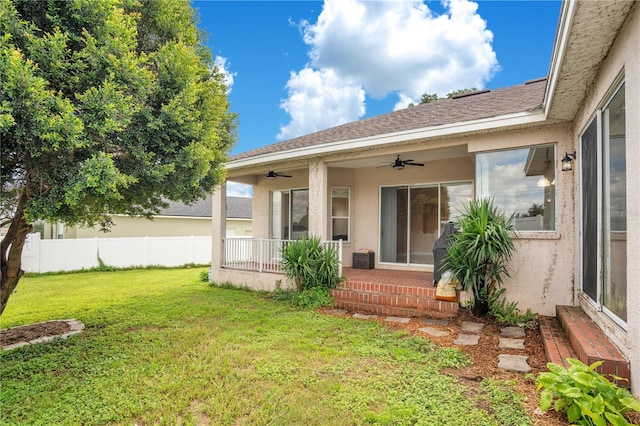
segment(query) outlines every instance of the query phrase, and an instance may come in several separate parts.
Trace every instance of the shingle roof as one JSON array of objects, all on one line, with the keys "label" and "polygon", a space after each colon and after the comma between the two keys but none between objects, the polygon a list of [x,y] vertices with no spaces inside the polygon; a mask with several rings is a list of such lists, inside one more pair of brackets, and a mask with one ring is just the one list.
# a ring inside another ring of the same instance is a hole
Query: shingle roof
[{"label": "shingle roof", "polygon": [[[158,216],[204,217],[212,218],[212,196],[210,195],[205,199],[199,201],[192,205],[188,205],[181,203],[168,201],[169,206],[161,210]],[[227,197],[226,214],[226,218],[252,219],[252,198],[244,197]]]},{"label": "shingle roof", "polygon": [[534,111],[541,108],[546,87],[546,77],[511,87],[489,91],[483,91],[468,95],[419,105],[334,127],[249,151],[231,157],[231,161],[299,148],[368,137],[461,122],[465,122],[515,113]]},{"label": "shingle roof", "polygon": [[252,219],[252,198],[244,197],[227,197],[226,212],[227,218],[246,219]]}]

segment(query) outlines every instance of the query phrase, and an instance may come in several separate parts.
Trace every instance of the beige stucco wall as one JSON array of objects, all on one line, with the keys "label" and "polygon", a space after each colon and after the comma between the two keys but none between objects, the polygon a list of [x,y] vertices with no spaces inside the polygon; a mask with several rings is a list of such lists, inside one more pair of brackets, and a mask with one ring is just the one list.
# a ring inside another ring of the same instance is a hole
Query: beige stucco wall
[{"label": "beige stucco wall", "polygon": [[211,236],[211,218],[171,218],[157,217],[152,221],[144,218],[140,218],[123,216],[113,216],[112,218],[114,223],[110,232],[105,233],[96,228],[77,228],[75,234],[75,238],[91,238],[96,237],[105,238],[128,237],[143,237],[194,236]]},{"label": "beige stucco wall", "polygon": [[[636,396],[640,396],[640,193],[640,113],[640,57],[638,51],[640,44],[640,8],[636,3],[608,55],[602,64],[595,83],[587,95],[583,107],[578,114],[573,130],[574,134],[574,149],[579,150],[579,137],[585,127],[593,117],[595,112],[609,96],[620,76],[624,74],[625,88],[626,126],[627,203],[627,249],[626,262],[627,284],[627,331],[617,325],[604,314],[598,311],[583,297],[579,297],[582,307],[598,324],[628,358],[631,364],[631,380],[632,390]],[[580,262],[579,239],[576,239],[577,245],[574,276],[580,277]],[[574,174],[576,193],[579,194],[580,177],[577,169]],[[580,217],[580,197],[576,196],[576,217]],[[579,232],[579,223],[576,221],[576,232]],[[576,283],[577,291],[581,283]]]},{"label": "beige stucco wall", "polygon": [[[230,218],[226,220],[226,226],[227,232],[232,231],[234,236],[252,236],[252,223],[251,219],[234,219]],[[208,223],[209,229],[211,224],[209,220]]]}]

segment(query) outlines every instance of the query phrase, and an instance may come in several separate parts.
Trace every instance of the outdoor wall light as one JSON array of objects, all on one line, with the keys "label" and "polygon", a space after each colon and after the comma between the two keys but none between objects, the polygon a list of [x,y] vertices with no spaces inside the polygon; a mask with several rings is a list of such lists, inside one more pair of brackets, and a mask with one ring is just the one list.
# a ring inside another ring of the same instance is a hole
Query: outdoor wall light
[{"label": "outdoor wall light", "polygon": [[569,171],[573,170],[572,161],[576,159],[576,151],[572,152],[574,153],[565,153],[565,157],[561,160],[562,166],[561,170],[564,171]]}]

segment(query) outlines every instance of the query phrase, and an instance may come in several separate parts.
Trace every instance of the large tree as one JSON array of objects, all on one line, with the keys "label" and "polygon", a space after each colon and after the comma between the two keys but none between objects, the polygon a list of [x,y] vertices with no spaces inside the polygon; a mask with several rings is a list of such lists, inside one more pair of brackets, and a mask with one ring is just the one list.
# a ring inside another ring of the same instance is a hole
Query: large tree
[{"label": "large tree", "polygon": [[0,0],[0,144],[2,191],[0,206],[6,233],[1,243],[1,314],[21,276],[21,253],[26,236],[35,220],[109,228],[111,214],[152,216],[169,200],[191,203],[209,194],[224,178],[224,163],[236,137],[236,116],[228,111],[227,89],[223,75],[215,66],[195,23],[195,14],[187,0]]}]

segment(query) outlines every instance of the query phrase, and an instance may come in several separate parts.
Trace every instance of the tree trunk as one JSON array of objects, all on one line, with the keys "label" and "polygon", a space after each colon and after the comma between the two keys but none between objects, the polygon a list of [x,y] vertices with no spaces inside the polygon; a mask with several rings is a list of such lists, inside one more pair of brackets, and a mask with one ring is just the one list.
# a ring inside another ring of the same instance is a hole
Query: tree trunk
[{"label": "tree trunk", "polygon": [[26,193],[23,193],[18,203],[15,214],[7,233],[0,244],[0,258],[1,262],[0,279],[0,315],[2,315],[7,304],[10,296],[16,287],[24,272],[21,268],[21,260],[23,248],[27,235],[32,229],[31,225],[26,222],[24,213],[24,209],[27,199]]}]

